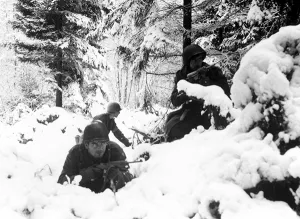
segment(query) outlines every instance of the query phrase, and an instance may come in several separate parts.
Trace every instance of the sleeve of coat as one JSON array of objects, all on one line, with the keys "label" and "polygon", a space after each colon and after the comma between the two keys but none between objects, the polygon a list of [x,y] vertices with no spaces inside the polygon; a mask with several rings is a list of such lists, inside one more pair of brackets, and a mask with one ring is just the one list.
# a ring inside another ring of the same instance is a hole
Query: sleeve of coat
[{"label": "sleeve of coat", "polygon": [[130,142],[129,141],[119,129],[116,124],[115,121],[113,121],[112,126],[112,131],[115,137],[127,147],[131,146],[130,145]]},{"label": "sleeve of coat", "polygon": [[110,143],[111,149],[112,147],[110,154],[111,152],[111,160],[109,161],[119,161],[126,160],[126,156],[124,151],[117,143],[110,141]]},{"label": "sleeve of coat", "polygon": [[176,74],[176,77],[174,79],[174,86],[171,96],[171,103],[176,107],[180,106],[184,103],[189,99],[187,96],[188,95],[178,95],[177,83],[182,79],[184,79],[180,77],[180,72],[179,70]]},{"label": "sleeve of coat", "polygon": [[67,176],[70,180],[71,183],[75,176],[79,174],[79,170],[76,168],[79,161],[77,157],[75,155],[72,150],[70,150],[66,158],[64,165],[63,164],[63,169],[59,177],[58,182],[58,183],[63,184],[65,183],[63,182],[68,182]]},{"label": "sleeve of coat", "polygon": [[74,180],[75,176],[80,175],[82,176],[81,180],[79,184],[82,185],[91,180],[97,178],[102,177],[103,173],[103,171],[98,168],[96,173],[93,166],[83,169],[79,169],[78,163],[79,165],[80,161],[80,156],[78,151],[70,149],[69,154],[68,154],[64,164],[63,169],[59,177],[58,182],[58,183],[63,184],[65,183],[63,182],[68,182],[68,177],[71,183]]},{"label": "sleeve of coat", "polygon": [[215,66],[212,66],[209,75],[210,79],[214,81],[215,85],[216,85],[222,88],[225,94],[230,98],[230,89],[229,85],[227,81],[227,79],[222,72],[223,71],[219,68]]}]

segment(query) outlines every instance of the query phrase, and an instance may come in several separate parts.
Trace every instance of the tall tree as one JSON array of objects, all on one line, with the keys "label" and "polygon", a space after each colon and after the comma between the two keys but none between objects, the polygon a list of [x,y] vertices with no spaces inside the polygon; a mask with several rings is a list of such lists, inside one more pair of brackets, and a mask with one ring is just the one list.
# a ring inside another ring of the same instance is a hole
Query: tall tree
[{"label": "tall tree", "polygon": [[[121,0],[115,1],[106,20],[104,28],[106,34],[112,38],[116,46],[113,50],[116,54],[117,58],[116,81],[116,87],[121,93],[116,95],[123,104],[128,104],[135,107],[144,106],[145,98],[151,92],[150,90],[153,84],[158,85],[158,83],[150,81],[151,75],[147,76],[153,72],[158,74],[160,70],[157,60],[163,60],[168,56],[179,57],[182,50],[182,38],[183,30],[179,26],[180,34],[173,33],[173,35],[169,32],[174,30],[174,18],[165,20],[164,12],[156,0],[139,1],[131,0]],[[163,81],[169,83],[171,79],[167,78]],[[180,26],[182,27],[182,15]],[[160,83],[165,84],[161,79]],[[168,3],[165,3],[167,8]]]},{"label": "tall tree", "polygon": [[192,0],[183,0],[183,27],[185,31],[183,37],[183,48],[191,44],[191,40],[192,22]]},{"label": "tall tree", "polygon": [[[83,67],[98,68],[97,59],[99,54],[99,45],[96,43],[99,38],[99,34],[92,34],[97,30],[97,26],[101,17],[101,6],[96,1],[88,0],[18,0],[15,6],[18,12],[13,23],[14,28],[21,30],[28,38],[18,39],[15,44],[15,50],[19,55],[19,59],[24,62],[29,62],[38,64],[41,62],[45,63],[52,71],[55,77],[57,83],[56,96],[56,106],[62,107],[62,87],[73,81],[77,81],[82,84],[83,76]],[[89,50],[93,50],[96,55],[87,59],[86,54]]]}]

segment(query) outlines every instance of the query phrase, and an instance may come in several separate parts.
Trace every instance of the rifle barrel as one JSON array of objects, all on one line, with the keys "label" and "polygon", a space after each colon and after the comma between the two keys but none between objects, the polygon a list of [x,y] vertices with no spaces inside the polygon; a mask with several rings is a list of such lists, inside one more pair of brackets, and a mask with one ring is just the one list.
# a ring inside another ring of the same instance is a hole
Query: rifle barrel
[{"label": "rifle barrel", "polygon": [[122,163],[129,163],[127,164],[133,163],[137,163],[144,162],[142,160],[136,161],[127,161],[122,160],[118,161],[112,161],[108,163],[114,164],[115,162],[115,164]]},{"label": "rifle barrel", "polygon": [[131,161],[126,163],[139,163],[144,161],[140,160],[138,161]]},{"label": "rifle barrel", "polygon": [[128,128],[134,131],[139,134],[140,134],[144,137],[146,138],[150,138],[150,136],[148,134],[141,131],[137,129],[133,128]]}]

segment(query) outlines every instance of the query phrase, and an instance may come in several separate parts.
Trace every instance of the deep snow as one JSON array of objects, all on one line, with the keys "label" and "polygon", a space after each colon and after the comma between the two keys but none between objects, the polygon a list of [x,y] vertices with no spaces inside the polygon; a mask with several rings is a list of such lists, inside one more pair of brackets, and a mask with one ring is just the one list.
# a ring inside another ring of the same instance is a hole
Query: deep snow
[{"label": "deep snow", "polygon": [[[114,195],[109,189],[100,194],[95,194],[88,190],[71,184],[64,186],[56,183],[68,151],[75,143],[74,138],[91,120],[58,108],[44,108],[34,113],[30,113],[13,126],[1,124],[0,129],[0,212],[1,218],[64,219],[83,218],[87,219],[106,218],[126,219],[141,218],[149,219],[212,218],[207,206],[213,201],[220,201],[219,210],[223,219],[298,218],[295,212],[284,202],[273,202],[265,199],[262,193],[249,197],[243,189],[253,187],[263,178],[270,180],[280,180],[287,176],[300,177],[300,151],[298,147],[291,149],[283,155],[280,154],[271,134],[265,136],[259,128],[249,129],[253,124],[264,116],[260,111],[262,104],[272,98],[280,95],[285,97],[285,108],[288,112],[289,128],[284,134],[287,141],[300,136],[299,107],[299,82],[298,78],[300,59],[300,26],[283,27],[278,33],[256,45],[243,58],[239,69],[234,78],[231,90],[233,105],[219,89],[211,96],[205,95],[206,89],[180,82],[185,91],[200,97],[206,97],[209,102],[231,112],[235,119],[225,130],[205,130],[199,127],[183,138],[174,142],[151,145],[146,143],[124,149],[129,161],[136,159],[145,152],[150,153],[150,159],[145,162],[131,165],[131,171],[137,177]],[[154,127],[160,119],[154,115],[146,115],[141,112],[135,112],[124,109],[117,120],[117,124],[127,137],[133,137],[133,132],[127,128],[134,126],[146,131]],[[50,115],[57,115],[59,119],[47,124],[38,123]],[[285,75],[289,74],[294,72],[290,83]],[[258,102],[252,103],[253,93],[258,97]],[[30,140],[22,145],[22,139]],[[114,136],[110,136],[112,140],[116,140]],[[299,197],[300,191],[296,191]]]}]

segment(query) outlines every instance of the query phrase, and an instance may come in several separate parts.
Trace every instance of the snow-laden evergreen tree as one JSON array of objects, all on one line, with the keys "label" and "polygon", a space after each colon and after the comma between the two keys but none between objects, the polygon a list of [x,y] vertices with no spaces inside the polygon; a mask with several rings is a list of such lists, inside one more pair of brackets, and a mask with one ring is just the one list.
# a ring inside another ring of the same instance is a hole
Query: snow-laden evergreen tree
[{"label": "snow-laden evergreen tree", "polygon": [[[291,153],[298,148],[300,143],[299,92],[300,65],[299,61],[300,47],[300,25],[296,26],[289,26],[281,28],[279,32],[264,40],[255,45],[243,58],[239,68],[233,78],[233,84],[231,88],[232,98],[235,107],[243,110],[242,116],[239,120],[243,126],[239,130],[244,133],[248,133],[257,130],[260,134],[260,138],[265,140],[269,138],[274,148],[278,154],[283,155]],[[274,179],[266,178],[262,175],[259,183],[253,188],[247,189],[247,192],[252,193],[264,192],[264,197],[271,200],[281,200],[286,202],[299,213],[299,203],[292,191],[296,191],[299,186],[299,177],[292,174],[287,174]]]},{"label": "snow-laden evergreen tree", "polygon": [[152,97],[152,101],[156,102],[163,98],[168,99],[170,90],[167,91],[167,96],[162,96],[161,92],[155,93],[156,88],[152,86],[166,86],[167,89],[171,86],[172,77],[165,78],[161,77],[157,79],[152,77],[152,75],[159,75],[162,73],[172,74],[180,64],[171,70],[165,65],[169,63],[170,56],[172,61],[179,57],[181,52],[181,43],[178,43],[182,36],[171,33],[179,26],[174,26],[174,18],[165,19],[165,13],[162,9],[162,1],[148,0],[150,1],[131,1],[116,1],[110,5],[111,11],[108,15],[105,22],[104,29],[109,37],[113,40],[116,46],[113,49],[116,55],[116,82],[115,86],[119,91],[117,97],[122,103],[127,104],[134,103],[133,105],[140,107],[144,106],[148,99]]},{"label": "snow-laden evergreen tree", "polygon": [[15,28],[22,31],[27,36],[18,38],[15,44],[15,48],[21,61],[35,63],[35,64],[44,63],[49,67],[54,75],[57,83],[56,102],[56,106],[62,106],[62,87],[72,82],[76,81],[82,85],[84,82],[84,73],[85,69],[99,69],[101,65],[105,65],[101,55],[101,48],[97,43],[101,37],[97,29],[102,14],[101,5],[95,1],[86,0],[82,1],[74,0],[17,0],[16,7],[17,12],[13,24]]},{"label": "snow-laden evergreen tree", "polygon": [[194,8],[194,14],[193,25],[194,29],[193,33],[196,40],[204,46],[218,55],[218,59],[222,59],[223,61],[219,63],[228,76],[232,75],[236,72],[242,56],[253,46],[263,39],[267,38],[278,31],[280,27],[288,25],[294,25],[300,23],[299,17],[300,13],[300,1],[280,0],[272,0],[268,1],[260,0],[248,0],[244,1],[234,0],[226,0],[224,1],[195,1]]}]

